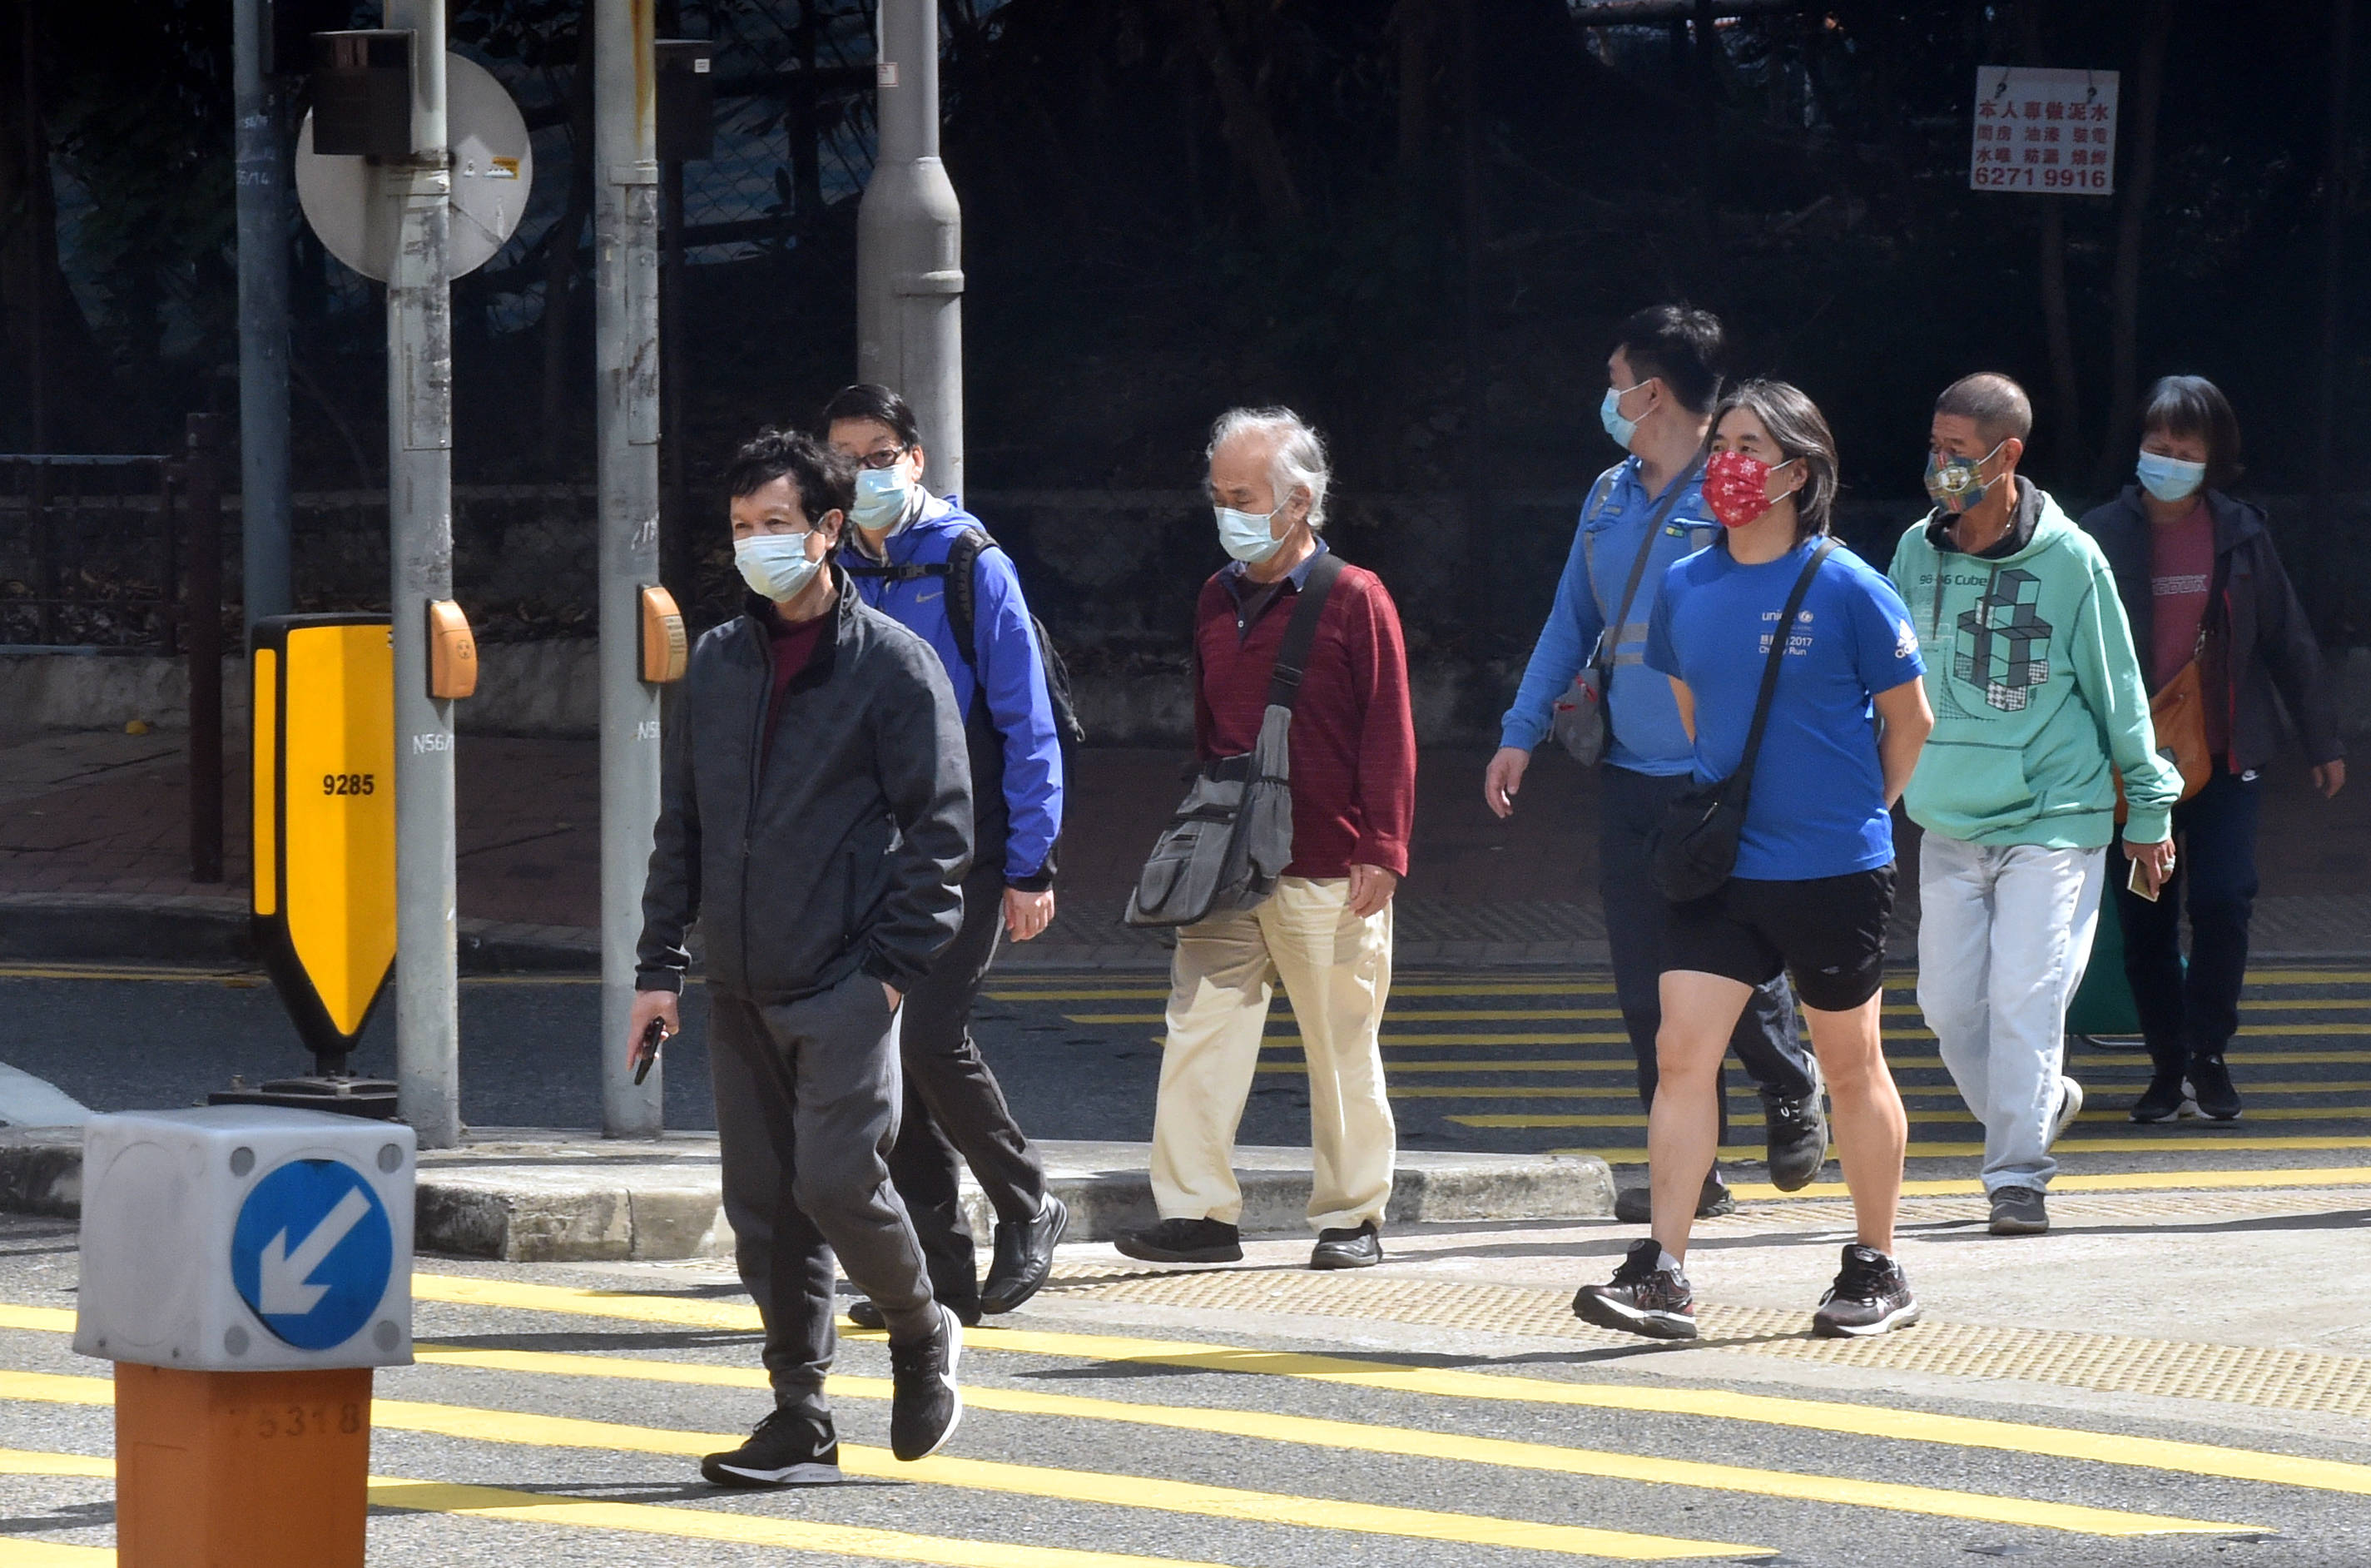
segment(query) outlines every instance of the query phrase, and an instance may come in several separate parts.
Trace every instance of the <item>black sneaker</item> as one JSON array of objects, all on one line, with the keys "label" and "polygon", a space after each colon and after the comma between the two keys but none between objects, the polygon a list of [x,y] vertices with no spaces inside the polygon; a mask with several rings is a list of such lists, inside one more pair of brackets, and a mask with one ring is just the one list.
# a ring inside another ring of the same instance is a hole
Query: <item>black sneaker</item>
[{"label": "black sneaker", "polygon": [[2044,1194],[2041,1190],[2026,1185],[2009,1185],[1995,1190],[1990,1196],[1989,1233],[1995,1236],[2037,1235],[2048,1233],[2050,1226]]},{"label": "black sneaker", "polygon": [[1243,1258],[1238,1226],[1215,1220],[1170,1218],[1146,1230],[1122,1237],[1114,1245],[1124,1255],[1140,1260],[1167,1263],[1207,1263],[1240,1261]]},{"label": "black sneaker", "polygon": [[[884,1331],[886,1328],[885,1317],[876,1304],[866,1298],[855,1298],[846,1309],[846,1316],[855,1328],[874,1331]],[[978,1305],[957,1305],[942,1303],[954,1312],[960,1323],[966,1327],[977,1327],[982,1313]]]},{"label": "black sneaker", "polygon": [[2198,1107],[2190,1097],[2188,1085],[2178,1072],[2154,1074],[2150,1084],[2130,1109],[2130,1120],[2135,1123],[2153,1124],[2172,1121],[2183,1114],[2197,1114]]},{"label": "black sneaker", "polygon": [[1364,1268],[1379,1264],[1383,1259],[1377,1225],[1371,1220],[1355,1228],[1327,1228],[1322,1230],[1313,1252],[1310,1268],[1322,1271]]},{"label": "black sneaker", "polygon": [[1766,1154],[1771,1184],[1783,1191],[1796,1191],[1815,1179],[1825,1161],[1828,1140],[1827,1123],[1821,1103],[1821,1092],[1816,1080],[1809,1095],[1797,1098],[1765,1095]]},{"label": "black sneaker", "polygon": [[1897,1262],[1885,1254],[1856,1243],[1844,1247],[1842,1267],[1833,1285],[1823,1296],[1813,1318],[1813,1334],[1822,1337],[1857,1337],[1874,1335],[1917,1322],[1921,1311]]},{"label": "black sneaker", "polygon": [[703,1457],[700,1474],[714,1485],[732,1487],[834,1485],[841,1482],[835,1430],[829,1414],[782,1406],[767,1416],[738,1448]]},{"label": "black sneaker", "polygon": [[2239,1119],[2242,1113],[2241,1100],[2228,1073],[2223,1055],[2219,1052],[2194,1055],[2189,1067],[2189,1084],[2201,1116],[2211,1121],[2228,1121]]},{"label": "black sneaker", "polygon": [[1690,1340],[1697,1337],[1692,1289],[1683,1272],[1660,1267],[1661,1246],[1650,1237],[1634,1244],[1609,1284],[1582,1286],[1571,1304],[1576,1316],[1596,1326],[1665,1340]]},{"label": "black sneaker", "polygon": [[1070,1213],[1061,1200],[1048,1193],[1038,1215],[1028,1222],[998,1222],[994,1234],[993,1259],[981,1296],[980,1311],[989,1314],[1012,1313],[1035,1295],[1048,1280],[1056,1249],[1066,1233]]},{"label": "black sneaker", "polygon": [[[1707,1177],[1700,1193],[1695,1218],[1706,1219],[1725,1216],[1736,1213],[1735,1200],[1716,1167]],[[1651,1189],[1645,1185],[1617,1191],[1614,1206],[1614,1216],[1618,1222],[1629,1224],[1651,1224]]]},{"label": "black sneaker", "polygon": [[960,1421],[964,1405],[954,1378],[962,1344],[962,1325],[951,1309],[940,1307],[942,1331],[927,1340],[889,1346],[893,1372],[892,1454],[898,1461],[914,1462],[931,1456],[952,1436]]}]

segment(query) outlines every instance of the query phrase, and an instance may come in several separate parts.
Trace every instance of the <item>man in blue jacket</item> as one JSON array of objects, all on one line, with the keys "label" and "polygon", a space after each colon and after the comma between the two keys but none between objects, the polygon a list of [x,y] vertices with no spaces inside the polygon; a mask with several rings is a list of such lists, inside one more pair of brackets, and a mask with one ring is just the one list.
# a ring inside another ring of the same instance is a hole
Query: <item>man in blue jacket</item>
[{"label": "man in blue jacket", "polygon": [[[1618,328],[1600,419],[1608,436],[1631,454],[1593,484],[1555,600],[1502,726],[1502,744],[1485,774],[1485,802],[1500,819],[1509,816],[1532,752],[1549,731],[1555,712],[1605,639],[1604,706],[1609,736],[1600,773],[1600,889],[1618,1003],[1637,1059],[1641,1102],[1653,1104],[1668,905],[1648,874],[1650,837],[1667,802],[1692,786],[1694,749],[1668,681],[1640,667],[1649,622],[1666,570],[1719,535],[1701,496],[1702,453],[1719,386],[1722,327],[1711,313],[1676,304],[1638,310]],[[1795,1028],[1793,997],[1783,975],[1756,992],[1737,1026],[1730,1046],[1759,1086],[1765,1109],[1769,1168],[1773,1184],[1789,1191],[1809,1183],[1822,1163],[1827,1139],[1817,1079]],[[1704,1180],[1698,1217],[1729,1213],[1734,1205],[1716,1165]],[[1617,1194],[1616,1217],[1632,1224],[1648,1220],[1646,1187]],[[1726,1085],[1722,1085],[1720,1144],[1729,1144]]]},{"label": "man in blue jacket", "polygon": [[[1042,1167],[967,1030],[970,1014],[1002,934],[1027,942],[1054,917],[1055,848],[1061,823],[1064,781],[1057,722],[1036,631],[1011,559],[954,497],[932,497],[920,482],[926,459],[913,411],[895,390],[861,384],[836,393],[823,412],[828,443],[858,464],[856,498],[839,557],[865,602],[920,634],[939,655],[963,717],[973,780],[975,860],[963,888],[963,927],[907,1000],[901,1046],[906,1107],[889,1169],[922,1238],[937,1298],[966,1321],[1015,1309],[1043,1287],[1069,1211],[1047,1191]],[[977,1276],[973,1238],[960,1208],[958,1156],[969,1166],[998,1216],[990,1270],[984,1288]],[[966,586],[949,575],[968,555],[973,563]],[[866,1301],[850,1317],[868,1326],[877,1314]],[[968,639],[958,623],[967,586]]]}]

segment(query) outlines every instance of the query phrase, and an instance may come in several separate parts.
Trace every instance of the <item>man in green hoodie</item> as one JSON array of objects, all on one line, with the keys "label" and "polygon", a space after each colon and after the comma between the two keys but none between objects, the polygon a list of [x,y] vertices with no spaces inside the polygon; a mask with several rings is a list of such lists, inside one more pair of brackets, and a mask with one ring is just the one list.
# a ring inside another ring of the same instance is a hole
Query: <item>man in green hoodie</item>
[{"label": "man in green hoodie", "polygon": [[2048,1150],[2082,1107],[2082,1087],[2063,1073],[2065,1012],[2088,959],[2115,823],[2119,772],[2131,805],[2124,843],[2139,884],[2153,891],[2172,865],[2169,811],[2180,792],[2180,774],[2156,752],[2145,686],[2107,559],[2049,495],[2016,471],[2032,424],[2030,400],[2010,377],[1985,372],[1955,381],[1937,401],[1926,483],[1936,508],[1901,539],[1890,573],[1928,651],[1925,678],[1937,723],[1903,801],[1922,830],[1918,1001],[1962,1098],[1986,1128],[1984,1175],[1993,1235],[2038,1234],[2049,1228],[2043,1191],[2056,1167]]}]

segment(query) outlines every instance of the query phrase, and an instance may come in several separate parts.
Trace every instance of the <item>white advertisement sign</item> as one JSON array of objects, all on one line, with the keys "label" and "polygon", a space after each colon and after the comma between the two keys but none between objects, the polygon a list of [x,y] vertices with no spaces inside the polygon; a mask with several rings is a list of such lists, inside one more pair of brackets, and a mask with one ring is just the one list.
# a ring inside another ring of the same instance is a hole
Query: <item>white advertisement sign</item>
[{"label": "white advertisement sign", "polygon": [[1973,190],[2087,195],[2112,195],[2119,72],[1981,65],[1978,71],[1973,114],[1970,183]]}]

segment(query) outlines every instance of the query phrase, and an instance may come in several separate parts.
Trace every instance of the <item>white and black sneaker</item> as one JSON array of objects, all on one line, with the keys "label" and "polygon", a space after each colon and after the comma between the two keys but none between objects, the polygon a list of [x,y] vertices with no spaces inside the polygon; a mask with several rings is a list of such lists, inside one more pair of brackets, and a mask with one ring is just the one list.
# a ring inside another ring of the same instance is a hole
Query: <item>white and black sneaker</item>
[{"label": "white and black sneaker", "polygon": [[838,1485],[842,1480],[833,1423],[827,1413],[781,1406],[760,1422],[739,1448],[703,1457],[700,1474],[714,1485],[732,1487]]},{"label": "white and black sneaker", "polygon": [[1690,1340],[1697,1337],[1692,1289],[1683,1272],[1661,1267],[1662,1247],[1650,1237],[1633,1245],[1609,1284],[1582,1286],[1571,1304],[1576,1316],[1596,1326],[1660,1339]]},{"label": "white and black sneaker", "polygon": [[1917,1322],[1921,1310],[1898,1263],[1886,1254],[1856,1243],[1845,1246],[1841,1271],[1814,1314],[1813,1331],[1818,1337],[1857,1337],[1874,1335]]},{"label": "white and black sneaker", "polygon": [[2070,1076],[2062,1075],[2059,1080],[2059,1098],[2047,1132],[2045,1148],[2053,1145],[2076,1121],[2085,1104],[2085,1092],[2081,1085]]},{"label": "white and black sneaker", "polygon": [[962,1344],[962,1325],[953,1311],[940,1304],[941,1331],[930,1339],[901,1345],[893,1342],[890,1346],[893,1377],[891,1446],[895,1458],[907,1462],[919,1461],[938,1451],[954,1433],[964,1410],[955,1377]]}]

